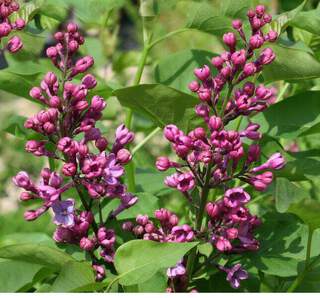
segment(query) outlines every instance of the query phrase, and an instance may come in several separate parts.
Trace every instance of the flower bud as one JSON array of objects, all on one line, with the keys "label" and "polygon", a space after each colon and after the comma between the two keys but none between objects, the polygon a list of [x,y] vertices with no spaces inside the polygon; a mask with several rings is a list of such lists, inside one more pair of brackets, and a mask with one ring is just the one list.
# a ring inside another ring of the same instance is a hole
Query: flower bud
[{"label": "flower bud", "polygon": [[245,65],[243,69],[243,73],[245,76],[246,77],[251,76],[256,73],[257,69],[257,68],[253,62],[250,62],[246,64]]},{"label": "flower bud", "polygon": [[34,198],[34,197],[31,193],[27,192],[22,192],[20,195],[20,200],[23,201],[28,201]]},{"label": "flower bud", "polygon": [[222,68],[225,61],[219,56],[212,58],[211,62],[213,66],[217,68],[218,70]]},{"label": "flower bud", "polygon": [[198,96],[201,101],[208,102],[211,100],[211,90],[208,88],[200,88],[197,93],[198,93]]},{"label": "flower bud", "polygon": [[42,92],[40,88],[38,87],[34,87],[30,90],[29,94],[32,98],[40,100],[42,99]]},{"label": "flower bud", "polygon": [[7,36],[8,36],[11,31],[11,26],[6,22],[2,23],[0,25],[0,36],[1,38]]},{"label": "flower bud", "polygon": [[195,76],[199,79],[199,80],[204,81],[209,77],[211,73],[210,68],[206,65],[205,65],[201,68],[196,68],[194,71]]},{"label": "flower bud", "polygon": [[22,30],[25,26],[25,21],[22,19],[17,19],[15,23],[15,26],[17,30]]},{"label": "flower bud", "polygon": [[37,212],[38,211],[33,210],[29,210],[25,212],[24,215],[24,219],[28,221],[32,221],[38,218],[39,216]]},{"label": "flower bud", "polygon": [[87,74],[82,80],[82,84],[88,89],[92,89],[97,85],[97,81],[95,77],[93,75],[89,74]]},{"label": "flower bud", "polygon": [[84,238],[81,238],[80,243],[80,248],[86,251],[92,251],[94,249],[94,245],[95,246],[93,241],[86,237],[82,237]]},{"label": "flower bud", "polygon": [[131,152],[126,149],[122,148],[124,149],[120,149],[117,153],[116,158],[118,162],[124,165],[125,164],[129,163],[131,161],[132,157]]},{"label": "flower bud", "polygon": [[71,177],[75,175],[77,171],[77,167],[76,164],[72,163],[66,163],[63,165],[62,172],[63,174],[68,177]]},{"label": "flower bud", "polygon": [[195,92],[197,92],[199,90],[200,86],[198,82],[196,81],[191,81],[193,82],[189,83],[188,87],[190,91]]},{"label": "flower bud", "polygon": [[237,46],[236,45],[237,40],[235,34],[232,32],[230,32],[223,35],[223,42],[229,47],[231,48],[229,49],[233,49]]},{"label": "flower bud", "polygon": [[86,56],[80,59],[76,62],[75,67],[73,73],[76,74],[86,72],[89,68],[93,66],[94,62],[94,61],[93,57],[90,56]]},{"label": "flower bud", "polygon": [[271,63],[275,60],[276,56],[272,49],[270,48],[265,48],[261,53],[259,59],[258,57],[258,62],[263,65],[266,65]]},{"label": "flower bud", "polygon": [[256,34],[252,36],[251,36],[249,41],[249,45],[251,49],[259,49],[264,43],[264,39],[261,35],[257,34]]},{"label": "flower bud", "polygon": [[136,222],[141,225],[144,226],[149,222],[149,219],[147,215],[143,215],[139,214],[136,218]]},{"label": "flower bud", "polygon": [[133,227],[133,223],[129,221],[127,221],[122,224],[122,229],[125,231],[132,231]]},{"label": "flower bud", "polygon": [[77,24],[73,23],[69,23],[67,26],[67,31],[70,33],[74,33],[78,31],[78,27]]},{"label": "flower bud", "polygon": [[232,27],[236,30],[240,30],[242,27],[242,21],[238,19],[236,21],[235,19],[232,23]]},{"label": "flower bud", "polygon": [[276,41],[278,37],[278,33],[272,30],[270,30],[266,37],[266,41],[267,40],[270,42],[274,42]]},{"label": "flower bud", "polygon": [[53,96],[49,99],[49,103],[50,107],[55,108],[59,108],[61,105],[61,101],[59,97],[57,96]]},{"label": "flower bud", "polygon": [[167,125],[164,129],[164,135],[167,140],[171,142],[175,142],[176,138],[182,134],[182,133],[175,125],[171,124],[172,125]]},{"label": "flower bud", "polygon": [[11,53],[15,53],[19,51],[23,46],[23,44],[20,38],[16,36],[13,37],[8,41],[7,48]]},{"label": "flower bud", "polygon": [[236,66],[244,65],[246,61],[246,54],[245,50],[235,51],[231,56],[231,59],[232,63]]},{"label": "flower bud", "polygon": [[108,145],[108,141],[105,137],[101,137],[99,138],[95,141],[95,145],[100,152],[101,152],[105,151]]},{"label": "flower bud", "polygon": [[171,164],[170,160],[166,157],[158,157],[156,162],[156,166],[159,171],[164,171],[168,170],[171,166]]},{"label": "flower bud", "polygon": [[218,205],[211,202],[208,202],[206,206],[206,211],[209,216],[209,217],[213,219],[213,218],[217,217],[217,216],[219,213],[219,209]]},{"label": "flower bud", "polygon": [[263,5],[258,5],[255,10],[257,15],[257,16],[262,17],[264,15],[265,11],[265,6]]},{"label": "flower bud", "polygon": [[50,47],[46,50],[46,54],[48,58],[56,58],[58,56],[58,52],[56,48],[54,47]]},{"label": "flower bud", "polygon": [[211,116],[209,120],[209,124],[208,122],[209,127],[212,131],[216,131],[220,130],[220,129],[222,126],[222,121],[220,117],[215,116]]}]

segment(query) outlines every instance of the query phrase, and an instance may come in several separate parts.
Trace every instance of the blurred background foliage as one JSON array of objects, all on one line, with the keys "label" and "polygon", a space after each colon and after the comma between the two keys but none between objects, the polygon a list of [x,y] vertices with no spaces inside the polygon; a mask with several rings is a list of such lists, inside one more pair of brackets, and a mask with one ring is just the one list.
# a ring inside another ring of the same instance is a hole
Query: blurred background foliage
[{"label": "blurred background foliage", "polygon": [[[42,106],[30,100],[28,93],[31,87],[38,85],[43,75],[53,68],[43,54],[53,41],[51,34],[70,21],[78,22],[87,39],[82,51],[83,55],[90,54],[96,59],[93,71],[99,79],[99,84],[95,93],[105,97],[108,105],[100,128],[108,138],[112,139],[114,130],[125,118],[125,110],[112,94],[113,90],[132,85],[143,45],[143,36],[138,2],[133,0],[34,0],[20,2],[22,7],[20,16],[29,22],[25,30],[19,33],[25,45],[23,51],[13,56],[5,54],[0,57],[0,98],[1,104],[0,141],[0,241],[13,233],[41,232],[51,235],[54,227],[50,223],[50,213],[46,214],[36,222],[26,224],[23,218],[24,205],[18,202],[19,193],[11,183],[11,177],[20,170],[26,170],[36,179],[40,170],[46,163],[43,159],[36,158],[24,151],[25,139],[32,136],[23,127],[24,118],[35,114]],[[295,108],[280,105],[258,118],[268,136],[262,140],[264,157],[278,149],[286,153],[289,164],[269,190],[262,194],[252,194],[253,200],[250,206],[255,213],[270,219],[269,212],[285,212],[289,210],[301,217],[298,210],[310,210],[296,204],[290,205],[303,197],[320,203],[320,154],[320,117],[319,95],[304,92],[320,90],[320,9],[319,0],[308,0],[300,12],[291,13],[303,0],[277,0],[261,1],[228,0],[222,1],[160,0],[152,13],[157,16],[149,19],[155,39],[184,26],[197,27],[195,14],[210,6],[208,14],[221,15],[223,7],[229,7],[228,18],[245,15],[245,11],[232,11],[234,5],[236,10],[240,3],[265,4],[270,12],[277,17],[274,26],[283,33],[280,43],[287,48],[279,52],[281,57],[275,71],[270,68],[264,79],[278,89],[280,102],[288,98],[296,103]],[[186,84],[193,78],[192,69],[202,64],[216,53],[223,51],[221,36],[225,28],[217,28],[213,25],[197,31],[191,30],[172,36],[153,48],[147,60],[147,66],[143,74],[142,83],[159,82],[170,85],[183,92],[187,92]],[[188,215],[185,199],[177,192],[164,187],[163,182],[165,175],[156,171],[154,165],[156,156],[170,154],[170,148],[159,132],[135,154],[138,191],[151,193],[159,198],[160,205],[176,212],[186,220]],[[272,266],[262,272],[264,283],[248,282],[248,289],[267,291],[271,289],[283,290],[287,285],[287,280],[274,279]],[[135,145],[141,142],[155,127],[154,121],[135,112],[133,129],[136,133]],[[178,65],[180,73],[170,81],[170,76]],[[267,227],[260,232],[263,237],[267,237]],[[282,223],[287,226],[293,218],[289,218]],[[262,257],[257,256],[256,263],[263,263]],[[309,100],[315,103],[310,106],[305,104]],[[319,285],[311,285],[320,291]],[[284,277],[291,276],[284,273]]]}]

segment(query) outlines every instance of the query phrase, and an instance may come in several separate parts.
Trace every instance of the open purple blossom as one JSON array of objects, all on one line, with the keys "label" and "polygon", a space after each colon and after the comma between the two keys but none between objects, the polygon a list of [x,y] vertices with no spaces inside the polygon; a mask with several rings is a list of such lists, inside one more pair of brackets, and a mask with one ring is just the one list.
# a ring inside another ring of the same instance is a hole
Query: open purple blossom
[{"label": "open purple blossom", "polygon": [[68,200],[60,201],[55,201],[52,205],[52,209],[54,213],[54,217],[53,221],[56,225],[60,225],[63,227],[70,227],[74,226],[74,221],[75,223],[74,216],[74,209],[75,203],[73,199],[66,199]]},{"label": "open purple blossom", "polygon": [[232,288],[237,289],[240,287],[240,283],[243,279],[244,280],[248,279],[248,272],[243,269],[242,268],[241,264],[237,264],[230,268],[223,268],[222,270],[226,272],[227,273],[227,277],[226,279],[230,284]]}]

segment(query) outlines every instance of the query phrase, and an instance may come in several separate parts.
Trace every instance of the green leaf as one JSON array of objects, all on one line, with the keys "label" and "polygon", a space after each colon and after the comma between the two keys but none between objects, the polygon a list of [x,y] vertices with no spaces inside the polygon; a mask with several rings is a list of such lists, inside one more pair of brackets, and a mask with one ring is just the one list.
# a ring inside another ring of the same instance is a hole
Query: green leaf
[{"label": "green leaf", "polygon": [[[260,114],[253,118],[253,121],[257,121],[261,126],[262,132],[274,137],[278,137],[292,139],[304,135],[312,134],[320,132],[319,124],[320,122],[320,115],[318,111],[320,110],[320,91],[309,91],[297,94],[291,97],[285,99],[273,105],[263,113]],[[318,130],[314,128],[319,128]]]},{"label": "green leaf", "polygon": [[320,228],[320,218],[319,214],[320,210],[320,203],[314,200],[308,199],[304,200],[301,200],[300,202],[291,205],[288,211],[295,214],[301,218],[305,223],[309,225],[309,227],[313,230]]},{"label": "green leaf", "polygon": [[261,245],[259,250],[249,255],[251,265],[268,274],[284,277],[296,276],[298,272],[298,264],[305,260],[307,241],[308,227],[301,222],[298,217],[292,214],[285,213],[281,214],[277,213],[268,213],[263,216],[263,223],[257,231],[257,237]]},{"label": "green leaf", "polygon": [[27,263],[27,262],[18,261],[14,261],[10,260],[11,261],[6,261],[0,262],[0,292],[16,292],[20,289],[24,287],[24,290],[26,290],[26,286],[31,284],[35,275],[39,272],[42,266],[40,265]]},{"label": "green leaf", "polygon": [[288,46],[281,44],[276,44],[267,46],[273,49],[276,55],[276,59],[271,64],[266,66],[263,72],[263,76],[266,82],[270,82],[282,80],[302,80],[311,79],[315,78],[320,77],[320,64],[314,56],[308,51],[292,46]]},{"label": "green leaf", "polygon": [[50,238],[47,234],[41,233],[13,233],[15,234],[4,235],[0,237],[0,247],[7,246],[15,244],[30,243],[43,243],[50,244],[54,245],[54,243],[51,237]]},{"label": "green leaf", "polygon": [[[163,84],[174,88],[184,92],[189,93],[188,84],[195,79],[193,72],[194,68],[200,67],[204,65],[211,65],[210,59],[215,55],[208,51],[195,49],[187,49],[175,53],[161,59],[155,69],[155,79],[157,83]],[[213,68],[212,70],[213,74],[215,71]]]},{"label": "green leaf", "polygon": [[[160,208],[159,203],[159,198],[149,193],[136,193],[135,195],[139,198],[138,203],[131,207],[132,208],[127,209],[119,214],[117,217],[118,220],[122,220],[132,218],[130,219],[134,218],[139,214],[145,214],[152,217],[154,215],[154,211]],[[111,200],[103,209],[103,213],[106,217],[113,210],[115,210],[118,206],[120,204],[118,200]]]},{"label": "green leaf", "polygon": [[141,85],[115,90],[113,93],[118,99],[123,106],[130,108],[134,111],[143,115],[153,121],[158,126],[163,127],[168,124],[177,124],[184,127],[188,127],[190,116],[194,114],[194,106],[199,102],[196,98],[190,95],[166,86],[158,84],[143,84]]},{"label": "green leaf", "polygon": [[292,203],[307,197],[308,195],[306,191],[304,189],[297,186],[285,178],[277,177],[276,182],[274,190],[274,195],[276,202],[276,208],[278,212],[282,213],[286,212]]},{"label": "green leaf", "polygon": [[314,34],[316,35],[320,35],[319,29],[320,27],[320,10],[316,9],[315,10],[305,11],[300,12],[297,14],[295,16],[289,23],[288,25],[299,28]]},{"label": "green leaf", "polygon": [[59,270],[63,265],[69,261],[75,261],[72,257],[65,253],[59,250],[45,245],[39,244],[19,244],[6,246],[0,248],[0,258],[5,258],[5,259],[25,261],[26,262],[46,266],[55,270]]},{"label": "green leaf", "polygon": [[114,262],[115,267],[119,275],[117,278],[121,284],[126,286],[133,285],[145,282],[160,270],[173,266],[191,249],[199,243],[161,243],[152,241],[140,240],[133,240],[124,244],[117,249]]},{"label": "green leaf", "polygon": [[164,192],[172,192],[173,190],[165,185],[164,182],[165,177],[166,177],[172,173],[169,171],[165,173],[164,172],[160,172],[154,169],[146,169],[138,168],[137,171],[136,176],[136,180],[137,188],[143,192],[150,193],[154,195],[159,195],[163,193]]},{"label": "green leaf", "polygon": [[232,20],[235,18],[244,18],[247,11],[252,5],[252,1],[248,0],[241,0],[235,1],[231,0],[228,0],[221,2],[220,7],[216,7],[207,3],[194,3],[189,10],[191,11],[186,27],[199,30],[210,34],[217,35],[221,35],[226,32],[232,30]]},{"label": "green leaf", "polygon": [[92,285],[95,281],[94,274],[91,266],[87,263],[75,262],[71,261],[66,263],[62,268],[57,278],[51,287],[50,292],[76,292],[80,289],[84,289],[88,285]]},{"label": "green leaf", "polygon": [[21,75],[9,72],[10,71],[2,70],[0,73],[0,89],[13,94],[19,96],[32,100],[30,96],[29,97],[29,92],[34,85],[39,81],[41,76],[34,74],[36,75]]},{"label": "green leaf", "polygon": [[295,153],[289,153],[287,152],[285,156],[287,163],[285,167],[277,173],[277,177],[285,177],[292,181],[300,181],[312,179],[319,177],[320,163],[320,154],[319,150],[311,150],[309,151],[303,151]]},{"label": "green leaf", "polygon": [[304,0],[301,4],[292,10],[291,11],[287,11],[277,16],[272,23],[272,26],[275,31],[279,33],[283,32],[288,26],[291,20],[293,20],[297,14],[301,11],[302,11],[308,0]]}]

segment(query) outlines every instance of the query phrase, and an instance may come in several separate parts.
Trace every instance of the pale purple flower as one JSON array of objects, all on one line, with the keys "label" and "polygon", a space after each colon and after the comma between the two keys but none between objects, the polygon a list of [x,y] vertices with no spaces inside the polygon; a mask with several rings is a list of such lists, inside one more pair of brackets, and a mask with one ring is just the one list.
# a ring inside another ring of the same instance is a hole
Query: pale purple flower
[{"label": "pale purple flower", "polygon": [[54,222],[56,225],[60,225],[63,227],[70,227],[74,226],[75,223],[74,206],[75,203],[73,199],[68,199],[64,201],[57,201],[52,204],[52,209],[55,215],[54,218]]},{"label": "pale purple flower", "polygon": [[176,277],[182,276],[186,274],[186,269],[184,265],[183,266],[182,261],[179,261],[176,265],[176,266],[168,268],[167,271],[167,276],[172,279]]},{"label": "pale purple flower", "polygon": [[242,268],[241,264],[237,264],[232,267],[233,268],[227,269],[226,268],[227,276],[227,280],[230,284],[232,288],[238,289],[240,286],[240,281],[243,280],[248,279],[248,272],[243,269]]},{"label": "pale purple flower", "polygon": [[234,208],[244,204],[250,201],[250,195],[243,190],[243,189],[239,187],[237,188],[233,188],[226,191],[224,197],[224,202],[227,207]]},{"label": "pale purple flower", "polygon": [[118,178],[119,178],[124,174],[124,170],[122,166],[118,164],[117,165],[117,160],[115,154],[112,153],[105,158],[107,158],[106,165],[104,172],[104,176],[106,183],[108,183],[110,185],[115,185],[119,183]]}]

